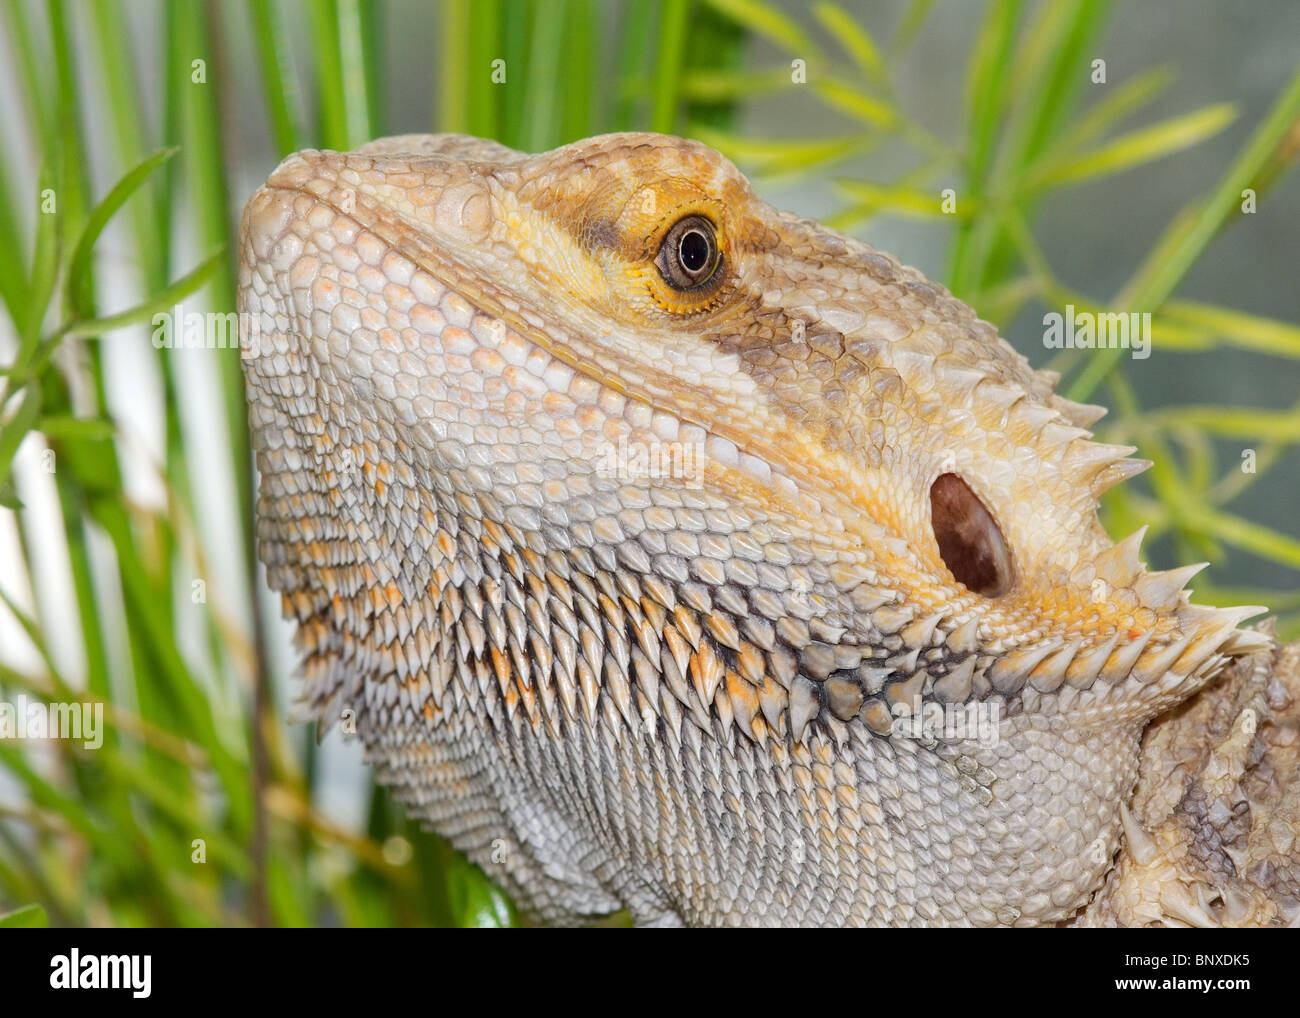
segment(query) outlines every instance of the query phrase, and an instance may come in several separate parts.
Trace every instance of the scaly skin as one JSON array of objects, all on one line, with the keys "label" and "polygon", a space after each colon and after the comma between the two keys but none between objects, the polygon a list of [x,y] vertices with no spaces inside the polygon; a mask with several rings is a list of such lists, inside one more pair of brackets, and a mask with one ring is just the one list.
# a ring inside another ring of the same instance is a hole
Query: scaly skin
[{"label": "scaly skin", "polygon": [[[328,723],[350,710],[383,782],[544,921],[575,922],[625,906],[643,924],[1037,924],[1068,919],[1085,905],[1113,863],[1145,723],[1199,689],[1227,660],[1268,642],[1236,625],[1255,610],[1194,607],[1182,589],[1190,572],[1146,573],[1136,555],[1140,535],[1114,546],[1096,520],[1098,494],[1144,466],[1085,430],[1103,411],[1068,402],[966,306],[885,253],[765,205],[728,161],[699,144],[654,134],[601,136],[534,157],[458,135],[391,137],[349,154],[303,152],[286,160],[250,201],[243,220],[240,289],[250,416],[261,474],[257,534],[269,581],[298,625],[308,715]],[[906,711],[949,707],[990,725],[984,732],[917,730]],[[700,449],[694,469],[619,474],[628,456]]]},{"label": "scaly skin", "polygon": [[1074,924],[1088,926],[1300,926],[1300,642],[1237,659],[1192,699],[1153,722],[1144,733],[1137,786],[1131,810],[1124,809],[1125,846],[1101,890]]}]

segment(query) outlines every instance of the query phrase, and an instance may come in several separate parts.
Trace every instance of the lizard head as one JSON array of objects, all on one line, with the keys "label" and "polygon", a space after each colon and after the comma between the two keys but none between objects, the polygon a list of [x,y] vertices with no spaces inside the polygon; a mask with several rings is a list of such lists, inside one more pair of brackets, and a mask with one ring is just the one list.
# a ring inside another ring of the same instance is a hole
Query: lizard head
[{"label": "lizard head", "polygon": [[[783,726],[799,738],[813,717],[888,734],[896,704],[989,700],[1082,718],[1143,720],[1187,695],[1231,655],[1253,650],[1260,638],[1236,628],[1254,610],[1193,606],[1184,587],[1193,570],[1147,573],[1137,557],[1140,534],[1114,545],[1096,519],[1099,495],[1144,466],[1127,448],[1094,443],[1088,429],[1102,411],[1057,397],[1052,375],[1036,371],[967,306],[885,253],[764,204],[732,164],[704,145],[653,134],[600,136],[534,157],[459,136],[387,139],[351,154],[303,152],[282,164],[245,213],[243,299],[276,340],[258,363],[287,356],[302,384],[249,380],[316,442],[322,494],[354,512],[353,527],[388,517],[380,579],[433,592],[445,628],[482,657],[497,638],[462,609],[494,584],[516,591],[523,622],[501,625],[500,651],[527,675],[540,654],[564,704],[583,697],[584,673],[611,686],[625,716],[688,712],[705,724],[719,717],[757,739]],[[310,540],[280,541],[272,555],[284,570],[314,568]],[[345,446],[360,475],[355,493],[337,490],[337,456]],[[517,699],[530,705],[537,684],[523,681]],[[327,609],[303,603],[299,617]]]}]

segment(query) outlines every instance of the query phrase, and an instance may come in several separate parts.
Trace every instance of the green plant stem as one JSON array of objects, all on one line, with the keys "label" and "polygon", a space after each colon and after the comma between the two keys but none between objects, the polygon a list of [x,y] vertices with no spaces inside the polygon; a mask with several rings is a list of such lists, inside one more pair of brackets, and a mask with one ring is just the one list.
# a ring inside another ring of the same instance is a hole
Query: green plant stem
[{"label": "green plant stem", "polygon": [[[1171,294],[1220,229],[1240,210],[1242,195],[1286,138],[1300,116],[1300,70],[1297,70],[1257,129],[1208,198],[1191,203],[1178,214],[1148,255],[1143,264],[1116,298],[1115,311],[1156,311]],[[1070,399],[1086,401],[1115,367],[1124,351],[1117,349],[1098,350],[1067,390]]]}]

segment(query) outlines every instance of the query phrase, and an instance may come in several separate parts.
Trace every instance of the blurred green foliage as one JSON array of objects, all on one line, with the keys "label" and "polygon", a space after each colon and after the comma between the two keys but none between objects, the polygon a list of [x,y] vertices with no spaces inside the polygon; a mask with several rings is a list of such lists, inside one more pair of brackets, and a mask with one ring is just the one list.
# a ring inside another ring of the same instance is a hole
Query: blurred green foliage
[{"label": "blurred green foliage", "polygon": [[[251,541],[252,480],[238,351],[208,352],[224,399],[221,425],[236,487],[223,510],[240,523],[248,585],[191,602],[191,579],[205,575],[205,547],[194,518],[197,463],[188,453],[178,411],[183,395],[170,350],[155,351],[167,431],[160,477],[168,496],[165,511],[131,503],[119,468],[121,435],[108,411],[100,337],[202,293],[219,312],[233,308],[233,233],[241,199],[227,185],[234,88],[223,77],[236,47],[253,52],[267,131],[280,155],[308,146],[348,149],[390,131],[384,81],[387,5],[356,0],[256,1],[218,5],[182,0],[153,7],[161,53],[145,63],[132,58],[132,14],[123,2],[4,2],[2,24],[22,92],[14,111],[39,166],[36,187],[24,182],[19,151],[0,156],[0,293],[17,345],[0,374],[0,509],[15,513],[27,574],[0,581],[0,594],[40,655],[41,667],[21,672],[0,656],[0,696],[103,702],[109,729],[99,751],[55,741],[36,754],[15,741],[0,741],[0,770],[23,791],[24,805],[0,814],[0,911],[0,925],[514,925],[513,908],[477,869],[404,817],[382,789],[373,788],[364,831],[342,830],[319,809],[317,748],[288,727],[273,693],[288,677],[269,674]],[[763,0],[643,0],[617,5],[587,0],[443,0],[428,50],[436,78],[434,130],[462,130],[534,151],[607,130],[650,129],[690,134],[715,145],[760,176],[803,173],[829,180],[845,204],[833,224],[854,230],[881,213],[924,217],[953,232],[947,283],[993,322],[1005,325],[1027,302],[1154,311],[1161,346],[1191,352],[1237,346],[1300,359],[1300,327],[1173,298],[1174,288],[1235,210],[1243,186],[1265,191],[1295,160],[1300,73],[1291,81],[1212,193],[1192,197],[1122,292],[1104,299],[1077,293],[1056,277],[1033,239],[1035,212],[1047,195],[1195,145],[1234,116],[1220,104],[1126,131],[1118,130],[1170,81],[1163,69],[1137,77],[1080,110],[1080,74],[1107,14],[1108,3],[992,1],[967,56],[967,132],[957,144],[935,136],[905,112],[893,76],[929,16],[929,2],[911,2],[886,44],[837,4],[817,2],[805,26]],[[1143,523],[1177,536],[1179,551],[1214,558],[1224,543],[1300,568],[1300,541],[1234,515],[1228,505],[1300,438],[1300,405],[1277,411],[1232,406],[1174,407],[1143,415],[1111,356],[1059,359],[1069,394],[1084,399],[1105,385],[1118,412],[1102,437],[1138,441],[1157,463],[1148,487],[1108,495],[1109,523],[1124,533]],[[75,604],[74,620],[23,611],[14,595],[43,570],[11,470],[19,446],[29,435],[56,456],[54,478]],[[808,99],[837,111],[846,125],[835,137],[760,139],[738,131],[736,113],[798,85],[790,63],[753,71],[743,61],[748,40],[761,38],[803,66]],[[109,314],[95,268],[101,232],[118,215],[127,222],[144,300]],[[889,142],[914,149],[915,165],[896,180],[836,179],[836,164]],[[1197,589],[1211,603],[1267,602],[1283,613],[1283,633],[1300,632],[1300,594]],[[1216,472],[1210,439],[1227,435],[1259,445],[1259,473]],[[71,630],[85,648],[85,680],[60,674],[51,645]],[[936,181],[960,178],[959,214],[941,214]],[[20,211],[53,195],[57,206],[27,234]],[[94,194],[90,167],[116,167],[117,186]],[[202,255],[182,265],[174,239],[183,225]],[[200,613],[201,646],[180,616]],[[504,85],[491,80],[495,59],[509,69]]]}]

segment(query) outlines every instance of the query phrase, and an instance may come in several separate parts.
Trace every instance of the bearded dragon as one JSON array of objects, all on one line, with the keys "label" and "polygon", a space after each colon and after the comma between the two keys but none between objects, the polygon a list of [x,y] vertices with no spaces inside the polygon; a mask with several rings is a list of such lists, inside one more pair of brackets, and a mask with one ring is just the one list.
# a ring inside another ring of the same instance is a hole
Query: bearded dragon
[{"label": "bearded dragon", "polygon": [[[303,151],[285,160],[249,201],[242,221],[239,295],[250,420],[260,477],[256,529],[268,581],[297,625],[305,715],[325,723],[350,715],[383,784],[542,921],[572,924],[623,908],[640,924],[1031,925],[1077,920],[1113,870],[1135,782],[1144,727],[1203,688],[1230,658],[1271,654],[1267,636],[1237,626],[1260,609],[1198,607],[1183,589],[1197,567],[1149,573],[1138,559],[1139,533],[1114,545],[1096,519],[1099,495],[1148,465],[1090,435],[1104,409],[1068,401],[966,305],[882,251],[766,205],[730,161],[696,142],[645,133],[602,136],[534,156],[461,135],[388,137],[352,153]],[[1189,921],[1228,906],[1137,869],[1109,888],[1089,921]]]}]

